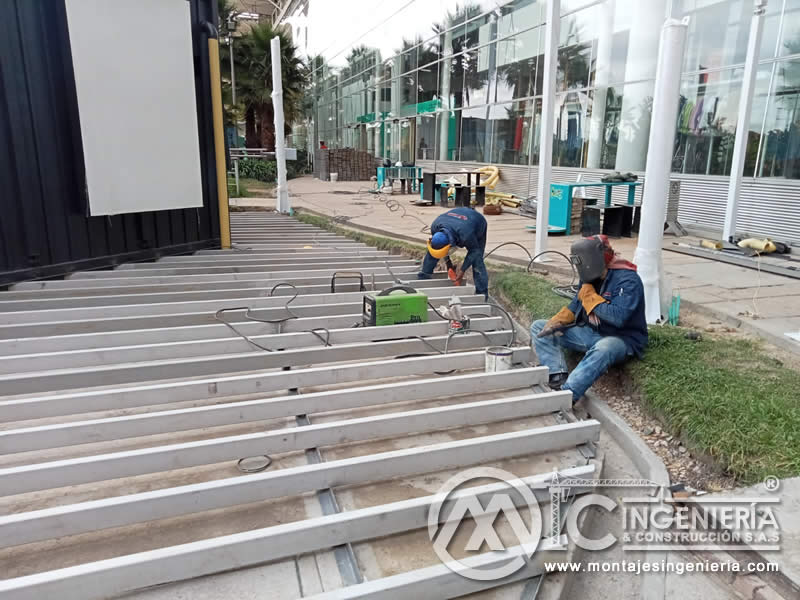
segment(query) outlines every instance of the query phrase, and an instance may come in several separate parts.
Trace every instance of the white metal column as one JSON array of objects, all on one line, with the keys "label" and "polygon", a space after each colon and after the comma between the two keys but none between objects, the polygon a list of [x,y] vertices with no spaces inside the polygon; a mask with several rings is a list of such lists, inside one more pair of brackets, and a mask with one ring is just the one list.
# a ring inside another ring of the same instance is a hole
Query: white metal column
[{"label": "white metal column", "polygon": [[668,196],[671,162],[679,100],[681,70],[689,21],[687,17],[681,21],[668,18],[661,31],[646,167],[640,231],[637,249],[633,257],[644,285],[646,318],[648,323],[656,323],[661,317],[662,261],[661,256],[665,213]]},{"label": "white metal column", "polygon": [[560,0],[548,0],[546,10],[545,51],[542,108],[540,138],[539,172],[537,186],[537,212],[535,256],[547,250],[547,238],[549,230],[549,208],[550,184],[552,168],[553,127],[557,56],[560,31]]},{"label": "white metal column", "polygon": [[756,75],[763,28],[763,17],[766,11],[767,0],[755,0],[749,35],[748,45],[743,78],[732,161],[723,232],[723,239],[728,240],[735,235],[738,206],[742,183],[742,178],[747,145],[754,84]]},{"label": "white metal column", "polygon": [[290,213],[290,207],[287,184],[286,161],[284,139],[284,117],[282,95],[282,83],[280,37],[275,36],[271,41],[271,59],[273,86],[272,97],[274,112],[275,140],[275,147],[277,167],[276,211],[283,213]]}]

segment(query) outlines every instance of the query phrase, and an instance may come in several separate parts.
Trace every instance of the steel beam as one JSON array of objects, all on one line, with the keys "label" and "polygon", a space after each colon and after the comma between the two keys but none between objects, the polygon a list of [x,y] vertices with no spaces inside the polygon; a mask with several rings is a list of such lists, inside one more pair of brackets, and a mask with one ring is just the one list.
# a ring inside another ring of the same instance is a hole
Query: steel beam
[{"label": "steel beam", "polygon": [[[145,448],[0,469],[0,497],[30,492],[219,463],[236,460],[244,456],[280,454],[312,448],[412,434],[419,434],[442,429],[464,427],[549,414],[571,408],[571,392],[534,393],[507,398],[409,411],[289,428],[281,428],[262,432]],[[380,398],[366,394],[370,398],[361,400],[367,405],[380,403]],[[285,413],[288,407],[285,400],[281,413]]]},{"label": "steel beam", "polygon": [[445,470],[520,456],[570,448],[599,438],[600,423],[594,420],[578,422],[454,441],[261,473],[61,506],[0,517],[0,543],[7,547],[59,537],[235,506],[327,488],[352,485]]},{"label": "steel beam", "polygon": [[[99,339],[121,345],[108,347],[96,346],[80,350],[57,351],[53,349],[47,351],[52,338],[33,338],[29,347],[37,347],[38,353],[17,353],[11,356],[0,356],[0,375],[7,374],[114,364],[237,353],[259,350],[256,346],[228,330],[230,337],[213,340],[203,340],[187,342],[169,342],[132,346],[123,346],[119,334]],[[335,345],[369,342],[413,336],[434,336],[447,334],[448,322],[440,321],[392,326],[351,328],[323,331],[280,334],[255,335],[250,338],[260,346],[276,351],[324,345]],[[500,317],[471,319],[470,328],[474,330],[489,331],[501,328],[505,321]],[[89,340],[97,340],[96,336],[85,336]]]},{"label": "steel beam", "polygon": [[[122,317],[102,318],[91,320],[74,319],[65,321],[50,321],[30,323],[9,324],[0,326],[0,339],[11,339],[28,337],[55,336],[84,333],[110,331],[125,331],[155,328],[171,328],[184,326],[220,323],[213,310],[208,312],[174,313]],[[363,303],[346,303],[348,304],[292,306],[290,312],[284,308],[257,308],[251,311],[250,316],[258,320],[273,320],[273,323],[262,323],[265,327],[262,332],[269,331],[269,325],[276,326],[275,332],[292,331],[283,325],[302,318],[315,317],[333,317],[350,314],[358,315],[355,319],[346,324],[351,326],[362,321]],[[230,323],[255,322],[244,317],[246,310],[242,309],[228,312],[226,321]],[[462,300],[477,304],[484,296],[461,296]],[[241,307],[241,304],[227,303],[217,307],[220,309]],[[431,310],[429,314],[429,321],[439,317]],[[321,326],[325,326],[323,320]]]},{"label": "steel beam", "polygon": [[[447,336],[432,336],[425,341],[413,339],[342,345],[331,347],[305,348],[276,352],[253,352],[144,362],[132,364],[122,364],[0,375],[0,387],[4,394],[27,394],[147,381],[168,380],[202,376],[290,367],[361,360],[379,357],[396,356],[431,352],[431,345],[443,352]],[[479,348],[488,345],[507,345],[511,335],[510,329],[483,334],[471,333],[456,335],[450,340],[448,350],[453,351]]]},{"label": "steel beam", "polygon": [[[383,267],[385,261],[381,260],[360,259],[356,261],[334,259],[328,262],[311,263],[307,265],[281,264],[262,266],[257,265],[249,266],[230,266],[222,265],[215,267],[171,267],[167,265],[161,266],[157,263],[148,264],[136,269],[118,269],[106,271],[83,271],[74,274],[70,279],[93,279],[122,276],[129,278],[137,277],[172,276],[225,273],[257,273],[265,272],[280,273],[285,277],[290,277],[294,272],[301,273],[310,270],[353,270],[357,271],[364,267]],[[390,267],[419,267],[417,260],[401,259],[389,259]]]},{"label": "steel beam", "polygon": [[463,560],[463,564],[478,570],[487,570],[501,567],[516,555],[523,558],[524,566],[517,571],[499,580],[482,581],[465,577],[459,573],[459,566],[439,563],[432,566],[374,580],[324,593],[307,596],[308,600],[381,600],[415,598],[454,598],[543,575],[545,571],[545,563],[556,563],[565,558],[563,548],[567,545],[566,537],[562,535],[562,539],[558,545],[554,545],[548,540],[541,543],[532,557],[528,559],[524,548],[520,546],[509,548],[502,552],[491,552],[469,557]]},{"label": "steel beam", "polygon": [[[146,587],[218,573],[322,550],[342,544],[360,542],[426,527],[429,508],[440,496],[431,495],[239,533],[94,562],[0,582],[0,593],[12,600],[37,600],[44,598],[87,600],[111,597]],[[504,484],[491,484],[458,490],[449,496],[448,503],[476,498],[483,506],[498,492],[507,489]],[[540,502],[550,499],[541,488],[554,477],[552,473],[521,478],[522,482],[533,490]],[[575,479],[591,476],[595,470],[593,465],[559,470],[557,477]],[[446,503],[440,512],[441,522],[452,515]],[[515,503],[522,498],[517,494],[510,496]]]},{"label": "steel beam", "polygon": [[[231,256],[261,256],[274,254],[274,252],[269,250],[252,250],[239,247],[232,250],[211,249],[194,252],[192,255],[179,255],[177,256],[202,257],[217,256],[223,258]],[[377,254],[383,253],[388,255],[388,252],[375,249],[376,248],[362,244],[355,244],[350,246],[340,248],[337,253],[341,255],[346,255],[362,253]],[[281,250],[277,252],[283,255],[301,256],[319,254],[327,254],[333,251],[329,248],[296,248]],[[170,257],[164,257],[160,260],[164,260]]]},{"label": "steel beam", "polygon": [[[252,294],[248,297],[240,298],[223,298],[208,300],[171,301],[152,303],[135,303],[69,307],[30,307],[29,302],[16,302],[11,310],[0,310],[0,327],[13,324],[67,321],[88,321],[94,319],[108,319],[169,314],[174,315],[181,315],[193,313],[210,313],[211,319],[216,311],[229,306],[246,306],[254,310],[265,311],[262,318],[269,319],[281,318],[287,316],[285,307],[292,296],[269,296]],[[332,310],[331,314],[341,313],[339,307],[348,306],[352,309],[347,312],[357,312],[363,301],[364,294],[360,292],[348,292],[307,295],[299,295],[290,304],[291,311],[299,315],[303,313],[300,307],[318,307],[323,312],[328,305]],[[474,287],[463,287],[443,286],[426,290],[429,298],[448,298],[454,295],[474,299]],[[117,297],[118,301],[124,301],[125,296]],[[313,316],[317,313],[312,312],[303,316]]]},{"label": "steel beam", "polygon": [[[164,328],[79,333],[68,335],[34,337],[18,337],[7,339],[0,339],[0,356],[10,356],[20,354],[32,354],[46,352],[48,348],[53,352],[57,352],[115,347],[134,346],[226,339],[234,338],[236,334],[223,324],[215,323]],[[314,329],[325,328],[331,331],[340,328],[352,329],[353,323],[361,321],[362,315],[354,313],[349,315],[328,316],[299,318],[280,324],[268,324],[249,321],[235,323],[236,330],[241,334],[252,336],[278,335],[280,329],[281,335],[291,333],[307,333]],[[488,313],[487,308],[479,306],[468,306],[463,311],[468,315],[472,315],[475,320]],[[431,309],[428,314],[430,322],[438,322],[439,318]]]},{"label": "steel beam", "polygon": [[304,253],[251,253],[235,252],[225,255],[183,255],[163,257],[154,263],[158,265],[170,264],[176,266],[186,264],[195,265],[199,264],[224,265],[239,262],[249,264],[253,263],[279,261],[302,263],[311,260],[315,260],[353,258],[373,259],[398,258],[397,254],[391,255],[386,251],[371,250],[367,251],[356,250],[350,251],[343,251],[331,250],[325,251],[309,250]]},{"label": "steel beam", "polygon": [[[244,298],[263,298],[268,297],[283,298],[283,303],[295,293],[304,297],[330,294],[330,283],[325,285],[285,287],[274,288],[270,287],[195,291],[165,291],[161,293],[133,293],[127,292],[103,295],[79,295],[50,297],[44,292],[33,292],[26,298],[0,300],[0,311],[19,311],[55,308],[74,308],[98,306],[141,304],[156,304],[166,302],[181,302],[203,300],[222,300]],[[414,281],[412,285],[430,295],[432,288],[447,289],[465,294],[474,293],[474,286],[468,285],[455,290],[451,283],[439,279]],[[344,279],[336,283],[336,293],[359,292],[359,284],[357,279]],[[370,291],[375,291],[394,285],[388,276],[383,282],[376,281],[374,286],[371,278],[365,280],[365,287]],[[7,298],[3,293],[0,298]],[[274,290],[273,296],[268,295]]]},{"label": "steel beam", "polygon": [[[341,384],[381,378],[431,374],[449,369],[466,370],[483,368],[485,355],[483,350],[445,355],[373,361],[343,366],[332,369],[328,366],[273,372],[198,379],[188,381],[141,384],[115,388],[40,395],[0,400],[0,423],[101,411],[192,401],[221,400],[226,398],[254,394],[264,395],[294,388]],[[514,362],[528,362],[531,352],[529,347],[514,349]]]},{"label": "steel beam", "polygon": [[[443,397],[494,392],[546,383],[548,372],[546,366],[493,373],[478,373],[334,390],[276,398],[255,400],[84,421],[0,431],[0,454],[7,454],[173,432],[289,417],[299,414],[305,415],[388,403],[430,400]],[[315,447],[323,444],[316,443],[307,447]],[[487,406],[487,416],[493,407]]]},{"label": "steel beam", "polygon": [[[3,292],[2,296],[8,300],[83,297],[126,294],[133,295],[149,293],[192,292],[257,289],[262,289],[268,293],[280,280],[265,280],[255,276],[250,279],[242,279],[223,281],[211,281],[203,283],[107,286],[97,286],[93,284],[89,287],[46,288]],[[305,278],[302,282],[293,278],[293,283],[301,293],[324,293],[330,290],[330,277]],[[406,274],[407,279],[413,280],[413,286],[418,288],[437,287],[448,285],[446,273],[441,272],[433,274],[430,280],[416,280],[413,274]],[[370,274],[365,279],[365,287],[372,290],[374,281],[376,289],[380,289],[394,280],[387,272]],[[336,288],[345,291],[359,291],[358,279],[342,279],[341,283],[337,282]],[[275,295],[291,295],[291,288],[283,287],[275,289]]]},{"label": "steel beam", "polygon": [[[306,282],[310,278],[325,278],[329,281],[334,273],[344,270],[356,270],[352,267],[348,269],[324,269],[304,271],[296,271],[289,274],[282,272],[219,273],[199,275],[163,276],[137,276],[129,277],[127,272],[109,272],[113,276],[90,279],[84,278],[21,283],[14,286],[15,290],[33,289],[101,287],[135,285],[172,284],[235,281],[260,280],[263,286],[266,280],[274,280],[275,282],[288,281],[294,284]],[[373,273],[378,274],[387,274],[386,268],[382,263],[378,265],[357,269],[367,277]],[[394,273],[409,275],[418,271],[418,267],[407,267],[393,268]]]},{"label": "steel beam", "polygon": [[152,263],[133,263],[119,266],[115,271],[142,270],[180,269],[206,267],[208,272],[214,272],[214,269],[227,269],[231,267],[246,267],[251,266],[262,267],[266,270],[275,267],[286,267],[285,271],[290,267],[299,270],[320,264],[345,264],[352,263],[369,264],[373,263],[382,264],[387,261],[391,264],[403,264],[416,261],[396,256],[365,256],[361,255],[335,256],[329,254],[317,257],[275,258],[260,257],[218,260],[168,261],[159,261]]}]

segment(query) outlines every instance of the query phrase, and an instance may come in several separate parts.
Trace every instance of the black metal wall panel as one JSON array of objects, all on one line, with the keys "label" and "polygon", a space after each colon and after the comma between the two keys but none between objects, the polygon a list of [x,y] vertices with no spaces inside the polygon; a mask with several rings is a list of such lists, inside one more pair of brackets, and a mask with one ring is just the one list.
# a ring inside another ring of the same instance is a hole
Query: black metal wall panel
[{"label": "black metal wall panel", "polygon": [[[62,276],[78,269],[101,268],[131,260],[146,260],[165,254],[178,253],[219,244],[219,230],[207,42],[203,22],[217,23],[217,0],[190,0],[193,35],[193,48],[204,207],[196,209],[183,209],[100,217],[88,217],[79,119],[64,0],[0,0],[0,287],[28,279]],[[109,143],[126,143],[109,132]]]}]

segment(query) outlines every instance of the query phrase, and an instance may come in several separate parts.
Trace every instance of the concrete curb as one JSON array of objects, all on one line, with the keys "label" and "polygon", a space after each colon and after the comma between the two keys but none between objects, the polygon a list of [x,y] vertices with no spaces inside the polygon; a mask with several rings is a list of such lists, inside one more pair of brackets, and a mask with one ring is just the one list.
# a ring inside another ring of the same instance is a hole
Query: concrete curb
[{"label": "concrete curb", "polygon": [[[613,411],[608,404],[591,391],[587,391],[585,395],[585,407],[590,416],[600,422],[607,433],[613,437],[615,441],[632,461],[643,477],[661,485],[666,497],[671,495],[669,491],[670,481],[669,474],[663,462],[619,415]],[[642,589],[640,597],[644,600],[663,600],[666,595],[666,572],[655,573],[649,572],[642,575]],[[666,553],[647,551],[645,555],[644,561],[654,563],[666,559]]]},{"label": "concrete curb", "polygon": [[591,391],[586,391],[584,407],[591,417],[597,419],[631,459],[642,476],[653,481],[666,488],[671,485],[669,474],[663,462],[625,421],[604,401]]}]

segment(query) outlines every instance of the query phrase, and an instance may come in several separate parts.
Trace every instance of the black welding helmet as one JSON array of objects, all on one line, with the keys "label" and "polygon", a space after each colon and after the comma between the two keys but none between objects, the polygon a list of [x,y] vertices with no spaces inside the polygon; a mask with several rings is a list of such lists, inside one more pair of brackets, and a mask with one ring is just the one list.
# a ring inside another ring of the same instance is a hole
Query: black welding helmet
[{"label": "black welding helmet", "polygon": [[585,282],[592,282],[602,277],[604,271],[606,267],[605,254],[605,246],[602,240],[595,237],[583,238],[573,243],[570,252],[570,259],[577,271],[580,281]]}]

